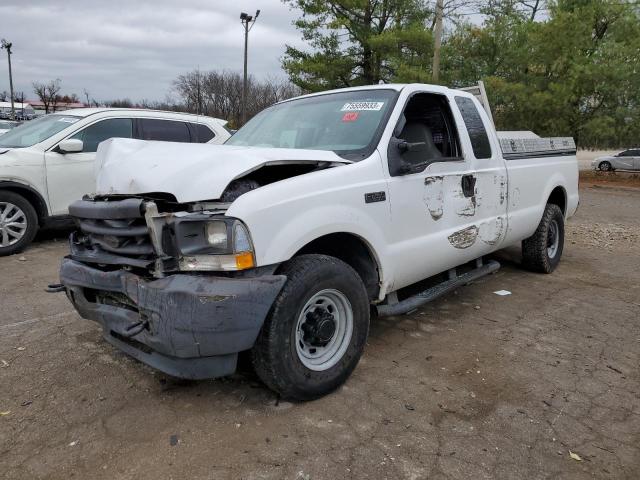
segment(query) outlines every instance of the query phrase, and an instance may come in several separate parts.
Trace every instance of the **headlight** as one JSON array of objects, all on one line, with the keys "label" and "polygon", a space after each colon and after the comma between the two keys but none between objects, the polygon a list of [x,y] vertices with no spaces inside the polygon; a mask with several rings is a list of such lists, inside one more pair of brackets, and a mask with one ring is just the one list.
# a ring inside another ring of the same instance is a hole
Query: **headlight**
[{"label": "headlight", "polygon": [[195,271],[215,270],[234,271],[247,269],[255,267],[254,250],[249,233],[245,225],[238,220],[231,218],[214,219],[206,215],[193,215],[177,219],[174,224],[175,241],[178,252],[180,269]]},{"label": "headlight", "polygon": [[227,226],[226,222],[216,221],[206,223],[206,230],[207,240],[208,244],[215,248],[226,248],[228,244]]}]

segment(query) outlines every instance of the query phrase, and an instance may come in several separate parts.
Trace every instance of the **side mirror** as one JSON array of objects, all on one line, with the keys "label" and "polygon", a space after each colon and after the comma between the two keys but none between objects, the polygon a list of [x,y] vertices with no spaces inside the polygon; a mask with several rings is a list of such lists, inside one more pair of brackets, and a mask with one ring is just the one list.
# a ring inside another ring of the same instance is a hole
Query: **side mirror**
[{"label": "side mirror", "polygon": [[390,141],[387,153],[389,165],[389,171],[392,176],[398,176],[408,174],[413,172],[413,166],[404,159],[403,154],[409,151],[421,151],[426,148],[426,143],[422,142],[411,143],[396,137],[392,137]]},{"label": "side mirror", "polygon": [[65,139],[58,144],[58,150],[62,153],[79,153],[83,151],[83,141],[78,139]]}]

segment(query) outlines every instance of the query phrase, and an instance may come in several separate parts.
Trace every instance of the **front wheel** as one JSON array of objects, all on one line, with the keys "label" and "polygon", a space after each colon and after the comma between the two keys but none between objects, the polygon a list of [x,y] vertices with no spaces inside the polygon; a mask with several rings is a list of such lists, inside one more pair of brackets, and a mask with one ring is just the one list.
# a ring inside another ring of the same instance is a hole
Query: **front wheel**
[{"label": "front wheel", "polygon": [[288,279],[275,302],[252,351],[252,360],[255,371],[265,384],[285,398],[300,400],[310,400],[323,396],[343,384],[355,368],[362,354],[368,334],[370,309],[367,294],[362,280],[350,266],[338,259],[323,255],[302,255],[287,262],[280,273],[286,275]]},{"label": "front wheel", "polygon": [[538,227],[533,235],[522,242],[522,262],[525,267],[533,271],[544,273],[549,273],[553,272],[559,263],[562,255],[564,242],[564,217],[561,209],[556,205],[550,203],[546,205],[542,218]]},{"label": "front wheel", "polygon": [[599,164],[599,170],[602,171],[610,171],[612,170],[612,166],[610,162],[606,161],[604,161]]},{"label": "front wheel", "polygon": [[36,212],[33,206],[23,197],[16,193],[8,191],[0,191],[0,256],[10,255],[22,251],[33,239],[38,229],[38,220]]}]

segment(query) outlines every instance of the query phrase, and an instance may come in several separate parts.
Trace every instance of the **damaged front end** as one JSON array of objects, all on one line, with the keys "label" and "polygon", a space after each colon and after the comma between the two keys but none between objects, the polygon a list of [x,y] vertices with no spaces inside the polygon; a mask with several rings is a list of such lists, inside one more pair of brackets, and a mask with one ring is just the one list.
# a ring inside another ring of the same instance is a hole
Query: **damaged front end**
[{"label": "damaged front end", "polygon": [[68,296],[82,317],[101,323],[106,339],[120,349],[149,365],[173,376],[196,379],[228,375],[235,370],[237,353],[252,347],[273,302],[287,278],[273,273],[275,267],[255,268],[255,258],[249,230],[239,220],[225,216],[227,205],[219,202],[182,204],[163,198],[135,197],[100,197],[76,202],[69,209],[79,226],[70,239],[71,254],[63,260],[60,276]]}]

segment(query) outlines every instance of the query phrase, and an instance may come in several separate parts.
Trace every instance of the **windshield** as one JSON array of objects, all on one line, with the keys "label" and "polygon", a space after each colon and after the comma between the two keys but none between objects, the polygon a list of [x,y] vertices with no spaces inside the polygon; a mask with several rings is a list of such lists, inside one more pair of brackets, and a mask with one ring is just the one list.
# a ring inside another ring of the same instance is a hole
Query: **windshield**
[{"label": "windshield", "polygon": [[57,114],[50,114],[23,124],[11,130],[0,137],[0,147],[9,148],[15,148],[28,147],[36,144],[50,137],[71,125],[81,119],[81,117]]},{"label": "windshield", "polygon": [[227,141],[227,145],[301,149],[330,150],[342,155],[364,153],[378,137],[384,125],[383,121],[395,102],[397,91],[377,89],[375,90],[360,90],[328,94],[294,100],[274,105],[258,114]]}]

